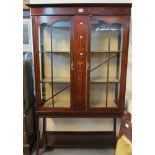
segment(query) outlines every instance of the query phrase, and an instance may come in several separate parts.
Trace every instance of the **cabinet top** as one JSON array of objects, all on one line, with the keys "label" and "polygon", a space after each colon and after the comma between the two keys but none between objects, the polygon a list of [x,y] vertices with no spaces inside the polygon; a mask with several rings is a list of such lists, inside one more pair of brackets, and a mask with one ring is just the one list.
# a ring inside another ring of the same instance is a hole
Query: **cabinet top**
[{"label": "cabinet top", "polygon": [[28,4],[26,5],[32,8],[37,7],[132,7],[132,3],[66,3],[62,4]]},{"label": "cabinet top", "polygon": [[132,4],[130,3],[93,3],[79,3],[75,4],[75,3],[73,4],[27,4],[31,9],[31,15],[34,16],[39,16],[62,15],[130,15],[131,13],[131,8]]}]

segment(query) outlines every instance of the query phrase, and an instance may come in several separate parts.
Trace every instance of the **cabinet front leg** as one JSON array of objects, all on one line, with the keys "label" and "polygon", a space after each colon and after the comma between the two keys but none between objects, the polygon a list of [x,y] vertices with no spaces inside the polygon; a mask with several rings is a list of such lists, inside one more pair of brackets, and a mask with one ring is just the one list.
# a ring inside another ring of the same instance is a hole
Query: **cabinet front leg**
[{"label": "cabinet front leg", "polygon": [[46,118],[43,118],[43,140],[45,149],[46,151],[47,145],[46,136],[45,131],[46,133]]},{"label": "cabinet front leg", "polygon": [[116,122],[117,124],[116,120],[117,121],[115,117],[114,120],[113,124],[114,122],[113,126],[114,125],[113,127],[114,135],[113,146],[115,150],[116,147],[116,138],[117,140],[116,135]]},{"label": "cabinet front leg", "polygon": [[39,116],[36,116],[36,134],[37,138],[37,142],[36,146],[37,144],[36,149],[36,155],[39,155],[40,141],[40,136],[39,123]]}]

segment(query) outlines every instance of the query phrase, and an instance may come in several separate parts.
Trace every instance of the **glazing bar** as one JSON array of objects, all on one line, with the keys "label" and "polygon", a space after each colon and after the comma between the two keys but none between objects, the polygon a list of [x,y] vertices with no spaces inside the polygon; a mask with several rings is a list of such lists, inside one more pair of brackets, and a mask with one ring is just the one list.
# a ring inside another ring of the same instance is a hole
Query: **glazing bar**
[{"label": "glazing bar", "polygon": [[108,38],[109,36],[108,45],[108,63],[107,76],[107,82],[106,95],[106,109],[107,107],[108,95],[109,83],[108,84],[109,80],[109,67],[110,53],[110,38],[111,30],[109,28],[109,33]]},{"label": "glazing bar", "polygon": [[[54,109],[54,104],[53,91],[54,88],[53,83],[53,54],[52,50],[53,52],[52,45],[52,25],[50,25],[51,29],[51,78],[52,92],[52,104]],[[48,100],[49,100],[49,99],[48,98]]]}]

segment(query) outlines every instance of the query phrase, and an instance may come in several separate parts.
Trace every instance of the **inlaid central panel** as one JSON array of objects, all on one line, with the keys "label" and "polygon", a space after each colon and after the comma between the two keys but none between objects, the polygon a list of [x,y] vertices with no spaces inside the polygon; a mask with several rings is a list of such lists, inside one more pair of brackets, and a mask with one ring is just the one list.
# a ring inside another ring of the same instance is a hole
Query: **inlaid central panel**
[{"label": "inlaid central panel", "polygon": [[74,37],[76,41],[75,40],[74,47],[75,54],[74,57],[74,90],[75,94],[74,99],[74,109],[77,111],[85,111],[86,109],[86,63],[87,39],[88,29],[87,25],[88,17],[86,16],[75,16],[74,21]]}]

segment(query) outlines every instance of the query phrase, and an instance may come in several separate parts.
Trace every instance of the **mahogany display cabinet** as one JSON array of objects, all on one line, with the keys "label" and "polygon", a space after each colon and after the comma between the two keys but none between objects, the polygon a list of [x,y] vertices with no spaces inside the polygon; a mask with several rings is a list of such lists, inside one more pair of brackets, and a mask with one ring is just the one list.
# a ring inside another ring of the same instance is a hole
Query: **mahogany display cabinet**
[{"label": "mahogany display cabinet", "polygon": [[[73,146],[75,142],[67,140],[68,138],[75,139],[77,146],[104,146],[115,145],[116,133],[116,118],[122,116],[125,106],[126,75],[127,73],[128,48],[129,40],[129,32],[131,9],[131,4],[50,4],[30,4],[33,27],[33,39],[34,61],[35,85],[36,116],[37,128],[37,155],[39,150],[40,144],[39,118],[43,118],[43,134],[46,145],[51,143],[55,146]],[[58,132],[54,132],[49,133],[51,137],[47,137],[48,132],[45,130],[46,118],[114,118],[114,126],[113,131],[89,133],[68,132],[64,133]],[[73,136],[77,135],[77,139]],[[64,140],[63,145],[61,142]]]}]

